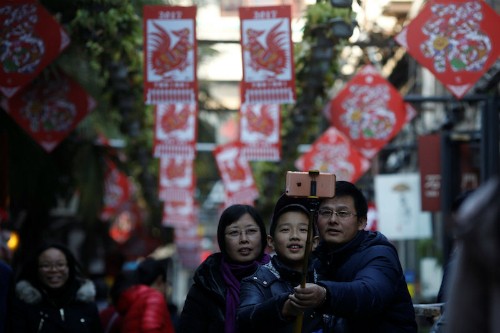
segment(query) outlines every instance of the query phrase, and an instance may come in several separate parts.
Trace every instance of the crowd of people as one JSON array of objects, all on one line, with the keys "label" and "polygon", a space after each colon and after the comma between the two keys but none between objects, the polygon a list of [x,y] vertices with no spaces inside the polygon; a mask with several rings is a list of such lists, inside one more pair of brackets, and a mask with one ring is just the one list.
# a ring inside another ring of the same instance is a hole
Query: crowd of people
[{"label": "crowd of people", "polygon": [[218,222],[217,239],[220,251],[207,257],[196,270],[179,318],[169,311],[166,294],[167,286],[166,264],[150,257],[140,261],[135,269],[122,271],[115,278],[109,292],[109,305],[101,309],[97,305],[95,284],[84,276],[81,266],[68,248],[58,243],[45,244],[26,260],[19,272],[14,273],[11,268],[0,260],[0,333],[64,332],[119,333],[194,333],[299,332],[316,333],[339,332],[417,332],[418,328],[411,298],[396,249],[382,233],[366,230],[368,205],[363,193],[353,184],[345,181],[337,181],[333,198],[290,197],[283,194],[276,203],[268,234],[264,222],[254,207],[241,204],[230,205],[222,213]]}]

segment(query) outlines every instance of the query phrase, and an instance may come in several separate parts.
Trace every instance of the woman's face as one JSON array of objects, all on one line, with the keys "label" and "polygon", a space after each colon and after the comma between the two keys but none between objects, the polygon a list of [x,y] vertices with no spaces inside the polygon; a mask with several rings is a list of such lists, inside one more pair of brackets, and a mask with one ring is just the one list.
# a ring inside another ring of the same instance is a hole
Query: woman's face
[{"label": "woman's face", "polygon": [[224,236],[227,255],[232,261],[241,262],[249,262],[254,260],[261,254],[261,240],[262,236],[258,225],[250,215],[246,213],[236,221],[226,227]]},{"label": "woman's face", "polygon": [[58,249],[54,248],[49,248],[40,254],[38,258],[38,272],[40,281],[45,285],[53,289],[62,287],[68,279],[69,274],[69,270],[67,261],[66,257],[64,253]]}]

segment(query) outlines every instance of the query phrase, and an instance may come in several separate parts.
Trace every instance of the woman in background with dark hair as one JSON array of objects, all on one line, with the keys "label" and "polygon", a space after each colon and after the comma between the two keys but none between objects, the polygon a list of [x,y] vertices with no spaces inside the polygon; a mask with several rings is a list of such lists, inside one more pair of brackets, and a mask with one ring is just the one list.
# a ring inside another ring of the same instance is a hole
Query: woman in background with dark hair
[{"label": "woman in background with dark hair", "polygon": [[135,271],[130,274],[135,274],[135,280],[132,275],[124,279],[121,287],[114,288],[112,296],[117,310],[121,317],[121,324],[120,333],[174,333],[174,329],[172,323],[166,300],[166,268],[161,261],[156,260],[152,258],[145,258],[139,265]]},{"label": "woman in background with dark hair", "polygon": [[32,258],[25,262],[20,272],[18,281],[15,288],[16,296],[14,301],[12,322],[13,332],[22,333],[40,332],[55,333],[63,332],[72,333],[97,333],[102,332],[95,297],[95,288],[92,282],[84,278],[81,268],[72,253],[65,246],[58,244],[49,244],[41,247]]},{"label": "woman in background with dark hair", "polygon": [[245,277],[254,273],[260,264],[269,263],[269,257],[264,251],[267,244],[265,226],[262,219],[253,207],[246,205],[232,205],[224,210],[218,224],[217,236],[220,252],[212,254],[199,266],[194,275],[194,283],[189,290],[180,319],[180,333],[236,333],[236,310],[239,304],[239,297],[240,281]]}]

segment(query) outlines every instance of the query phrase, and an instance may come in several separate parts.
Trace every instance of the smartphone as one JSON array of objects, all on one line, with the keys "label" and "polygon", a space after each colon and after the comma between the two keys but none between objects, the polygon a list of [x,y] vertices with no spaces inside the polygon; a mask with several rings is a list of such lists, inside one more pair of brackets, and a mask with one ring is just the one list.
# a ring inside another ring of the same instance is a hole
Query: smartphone
[{"label": "smartphone", "polygon": [[329,173],[321,173],[317,171],[302,172],[288,171],[286,175],[286,188],[285,193],[287,196],[304,197],[332,198],[335,194],[335,186],[336,178],[335,174]]}]

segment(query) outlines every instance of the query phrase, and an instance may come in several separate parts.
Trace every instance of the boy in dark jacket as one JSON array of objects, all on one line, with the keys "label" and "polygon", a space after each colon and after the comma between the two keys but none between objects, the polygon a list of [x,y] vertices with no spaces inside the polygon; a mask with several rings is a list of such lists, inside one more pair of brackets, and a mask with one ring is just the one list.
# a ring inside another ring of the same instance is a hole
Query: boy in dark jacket
[{"label": "boy in dark jacket", "polygon": [[[301,314],[304,310],[293,305],[288,296],[294,292],[294,287],[301,285],[302,270],[308,232],[309,214],[307,199],[288,197],[284,194],[278,201],[275,208],[268,238],[268,244],[276,253],[268,264],[262,266],[251,276],[242,281],[240,292],[240,305],[237,318],[239,332],[257,332],[261,333],[270,332],[292,332],[297,315]],[[319,332],[322,327],[322,316],[311,309],[304,314],[303,321],[304,332]],[[312,266],[308,273],[308,281],[315,281],[316,276]],[[318,297],[324,297],[325,293],[324,288],[315,285]],[[314,236],[312,246],[317,245],[318,237]]]}]

